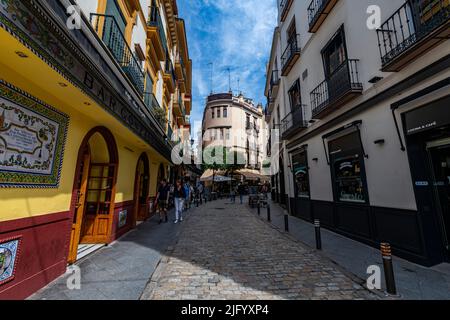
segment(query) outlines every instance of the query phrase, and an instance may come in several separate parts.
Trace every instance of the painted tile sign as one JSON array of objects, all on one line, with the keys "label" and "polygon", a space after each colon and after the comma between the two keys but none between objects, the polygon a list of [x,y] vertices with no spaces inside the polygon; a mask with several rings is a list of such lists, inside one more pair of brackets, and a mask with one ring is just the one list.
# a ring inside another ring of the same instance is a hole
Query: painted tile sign
[{"label": "painted tile sign", "polygon": [[13,279],[14,275],[17,258],[19,247],[19,239],[13,239],[11,240],[7,240],[6,242],[0,243],[0,284],[2,284]]},{"label": "painted tile sign", "polygon": [[68,122],[68,117],[64,114],[15,89],[3,82],[0,82],[0,187],[54,187],[58,186]]}]

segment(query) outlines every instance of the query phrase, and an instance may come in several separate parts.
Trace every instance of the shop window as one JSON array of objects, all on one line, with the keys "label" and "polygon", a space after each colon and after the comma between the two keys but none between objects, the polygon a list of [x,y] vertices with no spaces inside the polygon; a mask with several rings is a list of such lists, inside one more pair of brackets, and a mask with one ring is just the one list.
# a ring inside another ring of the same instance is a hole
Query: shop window
[{"label": "shop window", "polygon": [[335,200],[341,202],[364,203],[368,203],[368,196],[366,180],[364,168],[364,154],[359,136],[359,132],[356,131],[352,133],[332,141],[329,143],[330,149],[330,157],[332,174],[335,196]]},{"label": "shop window", "polygon": [[292,164],[293,168],[294,182],[296,197],[301,198],[309,198],[310,196],[309,174],[308,169],[306,152],[296,154],[292,155]]}]

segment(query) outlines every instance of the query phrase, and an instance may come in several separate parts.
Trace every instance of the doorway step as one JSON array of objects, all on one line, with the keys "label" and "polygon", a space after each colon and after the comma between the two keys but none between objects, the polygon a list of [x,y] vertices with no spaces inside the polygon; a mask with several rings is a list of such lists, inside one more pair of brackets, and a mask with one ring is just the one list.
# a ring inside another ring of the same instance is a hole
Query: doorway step
[{"label": "doorway step", "polygon": [[81,244],[78,246],[77,253],[77,261],[91,254],[96,251],[105,246],[104,244]]}]

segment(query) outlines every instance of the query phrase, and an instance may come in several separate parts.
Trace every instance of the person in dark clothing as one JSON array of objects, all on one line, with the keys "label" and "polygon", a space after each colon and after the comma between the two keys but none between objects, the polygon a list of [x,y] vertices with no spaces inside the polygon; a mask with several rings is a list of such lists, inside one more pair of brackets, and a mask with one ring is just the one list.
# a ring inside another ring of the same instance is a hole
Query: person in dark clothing
[{"label": "person in dark clothing", "polygon": [[175,187],[174,192],[174,198],[176,215],[176,219],[174,223],[176,224],[183,221],[183,215],[182,217],[184,206],[184,202],[186,199],[186,193],[185,189],[180,180],[178,180]]},{"label": "person in dark clothing", "polygon": [[245,188],[243,184],[241,182],[238,186],[238,192],[240,199],[240,204],[243,204],[243,197],[245,193]]},{"label": "person in dark clothing", "polygon": [[167,184],[167,180],[163,179],[160,184],[157,194],[156,198],[156,202],[159,208],[160,215],[160,219],[159,223],[161,224],[164,217],[164,219],[167,224],[168,220],[167,211],[169,197],[170,189],[169,185]]}]

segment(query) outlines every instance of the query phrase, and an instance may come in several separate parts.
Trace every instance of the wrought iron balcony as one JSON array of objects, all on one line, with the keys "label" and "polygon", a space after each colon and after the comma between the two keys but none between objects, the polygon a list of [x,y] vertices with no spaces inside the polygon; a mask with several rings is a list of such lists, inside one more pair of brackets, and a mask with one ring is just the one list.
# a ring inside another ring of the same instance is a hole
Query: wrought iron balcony
[{"label": "wrought iron balcony", "polygon": [[156,119],[159,125],[163,128],[165,127],[166,120],[164,111],[160,106],[156,98],[153,93],[144,92],[143,97],[144,95],[144,103],[147,108],[148,112]]},{"label": "wrought iron balcony", "polygon": [[363,87],[359,79],[358,64],[359,60],[355,59],[349,59],[343,63],[329,76],[311,92],[311,104],[313,117],[318,118],[325,116],[327,114],[356,96],[362,93]]},{"label": "wrought iron balcony", "polygon": [[280,3],[280,19],[283,23],[284,22],[288,14],[293,2],[293,0],[281,0]]},{"label": "wrought iron balcony", "polygon": [[168,87],[170,92],[173,93],[175,92],[176,76],[174,68],[171,60],[169,59],[171,58],[167,58],[165,62],[164,71],[164,75],[163,75],[165,83],[166,83]]},{"label": "wrought iron balcony", "polygon": [[122,32],[113,16],[98,14],[90,14],[90,20],[92,25],[112,54],[121,67],[124,72],[133,84],[140,94],[143,94],[144,88],[144,75],[142,71],[141,66],[137,59],[128,45]]},{"label": "wrought iron balcony", "polygon": [[308,123],[305,119],[305,111],[306,105],[299,105],[294,107],[292,112],[287,115],[281,122],[281,135],[283,140],[287,140],[289,139],[302,130],[308,128]]},{"label": "wrought iron balcony", "polygon": [[379,48],[382,62],[382,71],[398,71],[431,48],[450,37],[450,0],[408,0],[390,17],[385,21],[377,31]]},{"label": "wrought iron balcony", "polygon": [[159,61],[163,61],[165,59],[165,55],[167,51],[167,41],[162,20],[160,15],[159,8],[155,6],[150,6],[150,12],[149,19],[147,23],[148,29],[148,36],[152,42],[153,46],[155,50]]},{"label": "wrought iron balcony", "polygon": [[177,116],[182,117],[183,117],[186,115],[186,111],[182,97],[182,95],[179,89],[178,88],[175,92],[174,97],[175,97],[173,105],[174,106],[174,110]]},{"label": "wrought iron balcony", "polygon": [[324,21],[335,5],[339,0],[312,0],[308,8],[308,12],[309,32],[314,33],[318,30]]},{"label": "wrought iron balcony", "polygon": [[180,56],[178,56],[176,60],[176,69],[177,77],[179,81],[186,81],[187,77],[186,74],[186,70],[183,58]]},{"label": "wrought iron balcony", "polygon": [[282,70],[282,76],[287,76],[300,56],[300,51],[301,53],[300,45],[299,36],[298,34],[296,35],[291,37],[288,41],[287,47],[283,53],[281,58]]},{"label": "wrought iron balcony", "polygon": [[275,97],[277,96],[280,83],[279,71],[277,70],[273,70],[272,73],[270,81],[270,90],[271,96]]}]

